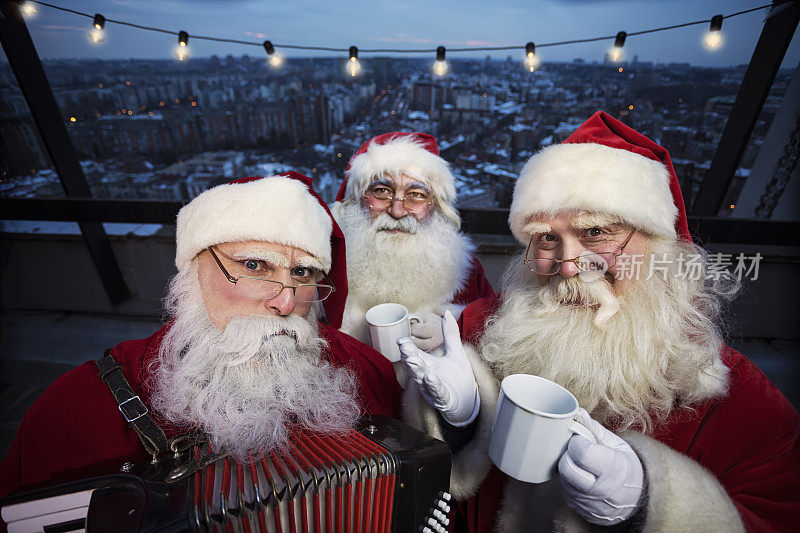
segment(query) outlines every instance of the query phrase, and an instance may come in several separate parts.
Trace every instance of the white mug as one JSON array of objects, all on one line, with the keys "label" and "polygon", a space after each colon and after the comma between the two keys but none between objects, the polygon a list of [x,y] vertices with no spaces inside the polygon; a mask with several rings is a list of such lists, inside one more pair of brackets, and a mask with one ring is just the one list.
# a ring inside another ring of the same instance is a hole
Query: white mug
[{"label": "white mug", "polygon": [[547,481],[555,475],[559,459],[563,454],[572,435],[576,433],[596,442],[590,431],[575,419],[579,408],[578,401],[567,389],[542,377],[524,374],[514,374],[503,379],[492,426],[489,448],[489,457],[501,471],[518,480],[531,483],[539,483]]},{"label": "white mug", "polygon": [[383,303],[370,308],[364,316],[369,325],[370,339],[372,347],[382,354],[390,361],[395,362],[400,361],[401,357],[400,351],[396,341],[400,338],[410,336],[410,324],[414,321],[422,321],[417,315],[409,313],[405,306],[395,303]]}]

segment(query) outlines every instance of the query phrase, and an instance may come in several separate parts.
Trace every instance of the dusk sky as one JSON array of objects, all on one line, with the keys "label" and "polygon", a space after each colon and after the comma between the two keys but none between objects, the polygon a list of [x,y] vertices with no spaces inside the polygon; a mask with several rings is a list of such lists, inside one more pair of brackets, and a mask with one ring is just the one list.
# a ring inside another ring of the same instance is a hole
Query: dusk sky
[{"label": "dusk sky", "polygon": [[[766,0],[753,1],[741,0],[519,0],[490,2],[486,0],[381,0],[338,2],[239,0],[50,0],[54,4],[91,14],[100,13],[108,18],[192,34],[256,41],[271,40],[275,45],[288,44],[346,48],[354,44],[360,48],[420,48],[524,45],[528,40],[538,44],[614,34],[621,30],[631,32],[710,18],[717,13],[725,15],[766,4]],[[105,43],[98,46],[88,42],[90,19],[39,5],[37,15],[27,21],[41,58],[171,58],[177,37],[108,23]],[[705,50],[700,39],[708,29],[706,24],[629,38],[625,45],[626,59],[637,55],[641,61],[682,62],[707,66],[728,66],[748,63],[760,33],[767,9],[725,20],[722,29],[725,43],[718,51]],[[541,60],[568,61],[579,57],[589,61],[600,60],[613,41],[536,49]],[[191,57],[236,55],[266,56],[261,47],[189,39]],[[800,41],[796,33],[782,67],[795,68],[800,60]],[[276,49],[284,57],[336,57],[337,53]],[[484,57],[487,52],[448,53],[448,58]],[[523,51],[491,52],[494,58],[522,56]],[[363,53],[360,58],[368,62],[370,54]]]}]

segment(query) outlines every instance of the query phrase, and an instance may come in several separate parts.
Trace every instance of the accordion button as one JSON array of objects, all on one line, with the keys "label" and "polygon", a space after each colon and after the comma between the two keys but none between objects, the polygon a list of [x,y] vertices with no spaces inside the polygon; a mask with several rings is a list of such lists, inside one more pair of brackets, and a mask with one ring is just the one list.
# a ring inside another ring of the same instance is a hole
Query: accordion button
[{"label": "accordion button", "polygon": [[181,465],[171,470],[167,476],[167,481],[172,481],[177,480],[184,476],[190,469],[185,465]]}]

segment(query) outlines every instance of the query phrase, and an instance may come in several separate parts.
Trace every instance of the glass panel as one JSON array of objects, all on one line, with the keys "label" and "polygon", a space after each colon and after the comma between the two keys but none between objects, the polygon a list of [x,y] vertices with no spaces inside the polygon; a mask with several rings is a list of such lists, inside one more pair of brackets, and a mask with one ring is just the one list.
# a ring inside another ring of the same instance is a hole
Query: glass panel
[{"label": "glass panel", "polygon": [[720,214],[738,218],[746,218],[782,220],[800,220],[800,167],[798,163],[800,151],[800,71],[794,51],[800,48],[800,41],[795,34],[792,43],[759,115],[732,183],[729,188]]},{"label": "glass panel", "polygon": [[[312,177],[323,198],[330,202],[337,192],[348,160],[361,143],[377,134],[400,130],[425,131],[438,137],[442,156],[452,164],[461,207],[507,207],[521,167],[537,149],[562,141],[596,110],[606,110],[669,149],[687,200],[692,200],[710,163],[763,22],[761,11],[724,21],[725,44],[721,51],[711,52],[702,47],[703,25],[630,38],[620,63],[610,61],[607,42],[541,49],[541,62],[532,74],[515,52],[494,52],[483,58],[468,54],[448,54],[449,73],[444,79],[431,73],[431,57],[362,57],[360,75],[352,77],[345,67],[348,58],[329,55],[317,58],[286,57],[279,67],[272,66],[262,48],[190,40],[191,57],[181,62],[171,57],[176,43],[160,42],[158,34],[116,25],[107,27],[108,39],[98,47],[88,41],[89,20],[41,6],[39,15],[28,23],[93,194],[102,198],[138,198],[187,201],[211,186],[245,175],[270,175],[293,169]],[[31,140],[12,152],[8,178],[16,181],[32,169],[50,176],[47,159],[34,140],[36,132],[26,131]],[[742,176],[751,169],[789,79],[783,70],[743,160]],[[12,81],[3,84],[4,108],[19,108]],[[40,196],[61,194],[59,187],[38,184],[30,193]],[[143,23],[142,15],[118,2],[123,19]],[[590,26],[574,27],[565,36],[595,35]],[[130,55],[155,55],[161,59],[128,59]],[[641,26],[658,26],[641,14]],[[173,13],[165,13],[162,25],[169,26]],[[214,7],[205,7],[204,17],[214,17]],[[584,16],[592,16],[594,7],[587,6]],[[702,11],[725,10],[723,4]],[[251,41],[264,36],[250,33]],[[799,56],[794,48],[786,57]],[[661,62],[659,55],[676,62]]]},{"label": "glass panel", "polygon": [[0,194],[5,197],[55,197],[64,196],[64,190],[52,167],[49,157],[19,86],[5,55],[4,49],[0,46],[0,170],[2,177],[0,184]]}]

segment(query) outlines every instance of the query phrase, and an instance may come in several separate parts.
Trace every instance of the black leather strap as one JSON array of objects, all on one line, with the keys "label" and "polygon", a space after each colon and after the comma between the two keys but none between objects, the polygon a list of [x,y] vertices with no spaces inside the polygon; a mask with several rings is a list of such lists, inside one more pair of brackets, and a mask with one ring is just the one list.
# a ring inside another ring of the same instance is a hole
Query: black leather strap
[{"label": "black leather strap", "polygon": [[149,414],[149,410],[129,384],[125,377],[121,366],[110,353],[110,349],[106,349],[103,357],[96,361],[99,371],[99,377],[109,388],[123,417],[136,432],[148,453],[155,457],[169,450],[169,444],[163,431],[155,422]]}]

